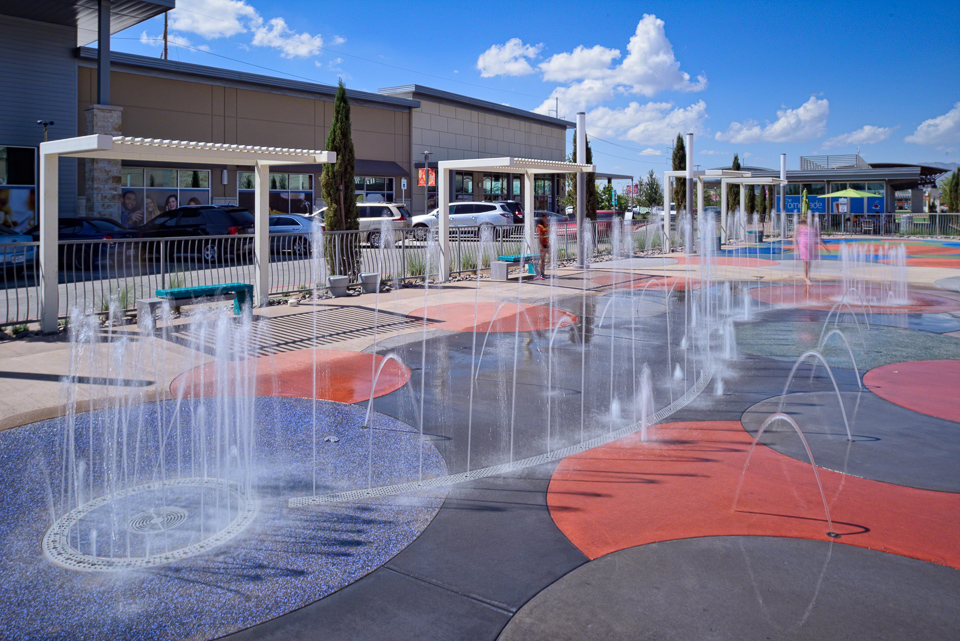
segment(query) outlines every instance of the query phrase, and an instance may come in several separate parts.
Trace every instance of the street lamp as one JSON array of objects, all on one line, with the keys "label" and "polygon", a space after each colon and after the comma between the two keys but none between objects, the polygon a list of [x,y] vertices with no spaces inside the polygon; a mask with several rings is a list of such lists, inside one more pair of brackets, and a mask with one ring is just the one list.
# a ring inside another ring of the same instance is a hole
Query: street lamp
[{"label": "street lamp", "polygon": [[429,213],[429,176],[428,159],[432,152],[428,151],[423,151],[424,161],[424,214]]},{"label": "street lamp", "polygon": [[48,142],[48,126],[52,126],[56,123],[54,121],[38,120],[37,124],[43,127],[44,138],[44,142]]}]

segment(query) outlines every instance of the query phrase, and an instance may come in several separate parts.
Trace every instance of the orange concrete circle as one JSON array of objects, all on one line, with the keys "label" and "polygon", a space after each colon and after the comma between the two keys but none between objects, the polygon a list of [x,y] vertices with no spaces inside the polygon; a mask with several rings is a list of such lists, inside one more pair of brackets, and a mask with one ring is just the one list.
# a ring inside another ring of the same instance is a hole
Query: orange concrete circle
[{"label": "orange concrete circle", "polygon": [[[936,258],[932,257],[922,258],[916,258],[906,257],[906,266],[919,267],[957,268],[960,268],[960,259],[956,258]],[[893,259],[883,259],[879,262],[889,264],[893,263]]]},{"label": "orange concrete circle", "polygon": [[[356,403],[370,398],[375,371],[382,366],[373,396],[380,397],[401,388],[410,378],[410,370],[395,360],[368,353],[317,349],[296,351],[258,357],[251,362],[250,370],[255,372],[255,394],[259,396],[314,398],[345,403]],[[171,385],[171,393],[176,396],[182,392],[187,397],[206,397],[215,395],[217,386],[217,364],[212,362],[180,374]],[[235,380],[232,367],[225,383],[229,388]],[[316,374],[314,387],[314,369]]]},{"label": "orange concrete circle", "polygon": [[[770,536],[828,541],[825,511],[810,465],[760,445],[754,449],[735,508],[734,499],[753,439],[737,421],[705,421],[652,426],[649,442],[640,441],[639,433],[562,460],[549,483],[547,501],[553,520],[570,541],[591,559],[634,546],[669,540],[714,536]],[[960,510],[960,494],[915,489],[818,469],[838,542],[898,554],[960,569],[960,537],[956,536]]]},{"label": "orange concrete circle", "polygon": [[491,332],[495,333],[521,331],[542,331],[552,329],[558,326],[569,326],[577,323],[578,317],[571,313],[546,306],[528,304],[481,302],[477,305],[465,303],[450,303],[418,309],[408,314],[408,318],[416,322],[422,322],[425,317],[429,327],[465,332]]},{"label": "orange concrete circle", "polygon": [[881,366],[869,371],[864,375],[863,382],[876,395],[899,406],[924,414],[960,423],[960,403],[957,399],[957,391],[960,387],[960,360],[927,360],[896,363]]}]

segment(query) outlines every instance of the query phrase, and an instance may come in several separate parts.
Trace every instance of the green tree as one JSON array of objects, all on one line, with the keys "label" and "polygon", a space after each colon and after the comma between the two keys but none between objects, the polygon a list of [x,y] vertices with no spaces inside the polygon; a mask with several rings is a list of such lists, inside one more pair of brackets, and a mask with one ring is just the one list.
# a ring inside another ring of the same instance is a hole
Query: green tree
[{"label": "green tree", "polygon": [[[599,203],[599,198],[597,190],[595,173],[589,173],[585,175],[586,187],[586,209],[585,216],[592,220],[596,220]],[[576,207],[576,186],[575,173],[569,177],[573,185],[568,194],[572,193],[572,204]],[[586,139],[586,164],[593,164],[592,150],[588,138]],[[573,152],[571,158],[571,162],[576,162],[577,154],[577,137],[574,136]]]},{"label": "green tree", "polygon": [[642,185],[640,199],[641,206],[649,207],[662,206],[664,197],[662,185],[657,176],[654,170],[651,169]]},{"label": "green tree", "polygon": [[947,211],[953,213],[960,212],[960,168],[945,179],[941,180],[939,185],[941,192],[940,202],[942,206],[946,207]]},{"label": "green tree", "polygon": [[[736,211],[739,205],[739,186],[731,184],[727,188],[727,211]],[[730,168],[735,171],[739,171],[741,167],[738,154],[735,154]]]},{"label": "green tree", "polygon": [[757,209],[759,213],[759,219],[761,225],[765,224],[767,215],[769,211],[767,192],[767,186],[761,186],[759,192],[757,205]]},{"label": "green tree", "polygon": [[[321,177],[321,186],[323,198],[326,204],[325,223],[327,232],[359,229],[354,182],[355,154],[351,131],[351,114],[344,84],[341,79],[335,99],[333,117],[326,145],[326,150],[336,152],[336,163],[324,165]],[[360,258],[359,237],[355,235],[341,235],[333,234],[326,237],[326,259],[331,274],[350,275],[352,280],[359,274]]]},{"label": "green tree", "polygon": [[[684,141],[682,135],[678,132],[672,156],[672,170],[677,171],[686,169],[686,157]],[[676,205],[677,213],[686,207],[686,178],[674,178],[673,201]]]},{"label": "green tree", "polygon": [[598,192],[598,209],[607,210],[613,210],[613,187],[610,185],[603,185]]},{"label": "green tree", "polygon": [[752,215],[756,210],[756,200],[755,185],[746,185],[745,194],[745,212],[748,217]]}]

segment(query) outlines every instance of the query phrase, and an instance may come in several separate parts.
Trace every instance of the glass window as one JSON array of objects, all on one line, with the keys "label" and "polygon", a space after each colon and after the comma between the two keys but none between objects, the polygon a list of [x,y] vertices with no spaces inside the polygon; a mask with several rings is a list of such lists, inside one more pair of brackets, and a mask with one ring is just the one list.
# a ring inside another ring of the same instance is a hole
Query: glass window
[{"label": "glass window", "polygon": [[0,147],[0,185],[15,186],[36,186],[36,165],[35,148],[29,147]]},{"label": "glass window", "polygon": [[826,190],[826,183],[808,183],[801,186],[807,190],[808,195],[822,195],[828,193]]},{"label": "glass window", "polygon": [[144,168],[135,168],[121,167],[121,187],[144,187]]},{"label": "glass window", "polygon": [[164,187],[175,188],[178,186],[177,177],[177,170],[167,169],[151,169],[149,168],[145,170],[146,175],[145,182],[145,186],[150,187]]},{"label": "glass window", "polygon": [[242,190],[251,190],[255,189],[255,176],[254,172],[242,172],[238,172],[238,188]]},{"label": "glass window", "polygon": [[842,183],[836,182],[838,183],[830,183],[830,193],[844,190],[848,188],[848,183]]},{"label": "glass window", "polygon": [[514,176],[512,179],[512,196],[522,196],[522,179],[518,176]]},{"label": "glass window", "polygon": [[866,189],[866,183],[862,182],[852,182],[854,183],[849,183],[851,189],[853,189],[859,191],[865,191]]},{"label": "glass window", "polygon": [[880,195],[880,196],[884,195],[884,182],[869,182],[866,187],[866,191],[873,194]]},{"label": "glass window", "polygon": [[209,170],[179,170],[179,188],[209,188]]},{"label": "glass window", "polygon": [[789,196],[797,196],[801,195],[802,191],[802,186],[799,184],[793,183],[788,185],[787,183],[785,193]]},{"label": "glass window", "polygon": [[285,190],[289,189],[289,174],[275,174],[271,173],[269,176],[270,188],[272,190]]},{"label": "glass window", "polygon": [[298,190],[313,191],[313,174],[291,174],[289,178],[290,190]]}]

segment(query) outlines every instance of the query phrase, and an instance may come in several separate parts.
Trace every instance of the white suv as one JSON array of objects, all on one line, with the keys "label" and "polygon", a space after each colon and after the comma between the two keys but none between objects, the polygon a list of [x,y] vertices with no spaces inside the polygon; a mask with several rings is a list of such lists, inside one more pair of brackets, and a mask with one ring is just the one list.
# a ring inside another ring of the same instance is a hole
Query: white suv
[{"label": "white suv", "polygon": [[[379,247],[382,227],[383,219],[389,219],[394,230],[401,230],[410,227],[410,214],[404,203],[377,202],[363,202],[357,204],[359,229],[365,232],[364,239],[373,247]],[[322,222],[327,208],[323,207],[315,212],[314,216]],[[395,242],[401,237],[396,233]]]},{"label": "white suv", "polygon": [[[500,236],[509,235],[513,227],[513,214],[506,205],[495,202],[486,202],[472,201],[470,202],[455,202],[450,204],[449,222],[451,227],[477,227],[481,230],[488,229]],[[430,230],[437,230],[439,222],[439,209],[435,209],[428,214],[413,217],[412,222],[415,237],[419,240],[426,240]]]}]

